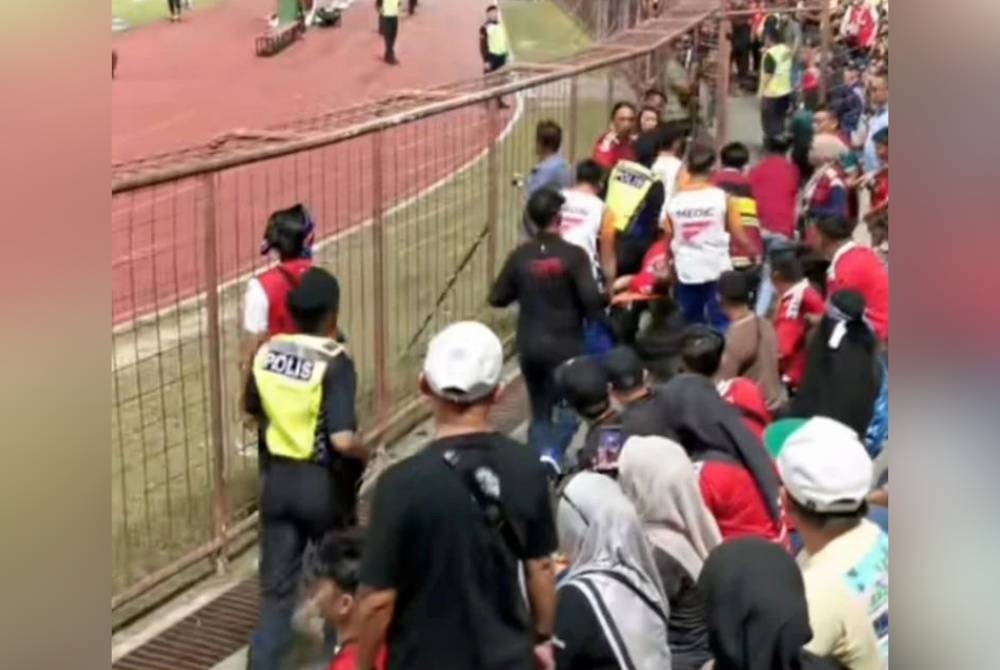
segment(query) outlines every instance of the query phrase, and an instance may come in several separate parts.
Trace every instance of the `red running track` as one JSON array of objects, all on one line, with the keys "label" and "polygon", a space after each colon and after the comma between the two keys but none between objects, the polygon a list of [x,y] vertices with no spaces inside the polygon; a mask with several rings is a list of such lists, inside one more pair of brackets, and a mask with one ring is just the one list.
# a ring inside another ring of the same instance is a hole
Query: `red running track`
[{"label": "red running track", "polygon": [[[197,145],[235,128],[261,128],[380,97],[394,90],[413,89],[476,77],[481,71],[476,39],[483,7],[465,0],[423,1],[416,17],[402,19],[398,51],[402,66],[391,68],[380,62],[381,41],[375,29],[374,3],[361,0],[347,11],[341,28],[315,30],[273,59],[260,59],[253,55],[253,37],[261,32],[273,0],[225,0],[217,6],[193,13],[181,24],[162,23],[122,35],[113,41],[121,59],[112,89],[112,157],[117,162]],[[370,218],[373,208],[372,138],[360,138],[339,145],[228,171],[220,178],[216,192],[220,281],[232,280],[264,263],[256,251],[268,212],[303,200],[315,214],[319,239],[344,232]],[[205,287],[201,227],[204,220],[203,186],[193,179],[115,196],[112,205],[112,320],[116,326],[198,294]],[[384,134],[382,202],[385,207],[417,194],[478,155],[490,141],[484,108],[461,110]]]}]

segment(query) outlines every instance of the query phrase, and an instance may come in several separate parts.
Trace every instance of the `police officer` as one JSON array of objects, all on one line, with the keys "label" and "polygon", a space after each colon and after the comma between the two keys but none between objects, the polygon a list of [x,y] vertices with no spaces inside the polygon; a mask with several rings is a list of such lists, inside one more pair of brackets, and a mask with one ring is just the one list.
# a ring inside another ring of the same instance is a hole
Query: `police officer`
[{"label": "police officer", "polygon": [[278,265],[249,280],[244,297],[243,329],[244,333],[242,361],[244,373],[248,372],[252,357],[263,342],[269,337],[279,334],[295,332],[295,327],[286,307],[286,299],[289,292],[298,284],[301,277],[311,266],[311,247],[314,225],[308,212],[300,203],[290,208],[276,211],[269,217],[260,251],[263,256],[276,252],[279,258]]},{"label": "police officer", "polygon": [[[486,7],[487,18],[480,28],[480,51],[484,66],[484,73],[488,74],[499,70],[506,65],[509,54],[509,42],[505,26],[501,23],[498,6],[495,2]],[[497,104],[501,108],[509,107],[500,97]]]},{"label": "police officer", "polygon": [[606,278],[609,285],[613,283],[614,278],[638,273],[643,257],[658,236],[661,225],[661,218],[665,197],[664,185],[651,168],[659,152],[660,134],[655,130],[639,136],[634,144],[635,161],[619,160],[609,175],[606,196],[606,205],[614,220],[616,257],[613,277]]},{"label": "police officer", "polygon": [[787,44],[784,32],[777,28],[765,31],[765,46],[760,78],[759,93],[761,100],[761,121],[764,137],[775,137],[783,134],[785,130],[785,121],[791,108],[793,88],[792,83],[793,51]]},{"label": "police officer", "polygon": [[384,60],[386,64],[395,65],[399,64],[394,51],[395,44],[398,33],[400,6],[400,0],[376,0],[376,6],[379,12],[380,20],[380,33],[383,37],[385,45]]},{"label": "police officer", "polygon": [[355,400],[356,376],[353,362],[338,340],[339,285],[336,279],[322,268],[312,268],[303,274],[300,283],[288,295],[287,306],[297,332],[276,335],[263,344],[255,356],[244,394],[244,410],[257,419],[261,470],[260,499],[260,607],[258,625],[251,638],[249,666],[252,670],[268,670],[279,667],[291,640],[291,620],[295,607],[303,554],[307,542],[319,540],[326,532],[353,523],[354,496],[366,454],[356,435]]}]

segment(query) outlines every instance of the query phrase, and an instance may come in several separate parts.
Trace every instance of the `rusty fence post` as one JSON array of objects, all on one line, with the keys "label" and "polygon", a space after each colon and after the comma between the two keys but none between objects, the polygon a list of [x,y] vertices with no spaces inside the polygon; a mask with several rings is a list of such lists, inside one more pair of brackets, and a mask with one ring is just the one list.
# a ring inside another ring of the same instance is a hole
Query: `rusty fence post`
[{"label": "rusty fence post", "polygon": [[208,400],[210,449],[212,457],[212,508],[213,538],[220,543],[214,558],[217,572],[224,573],[227,568],[227,544],[226,539],[229,522],[228,493],[226,489],[224,428],[223,375],[223,362],[220,326],[219,273],[217,247],[216,187],[219,176],[217,172],[209,172],[202,177],[204,205],[204,251],[206,308],[208,347]]},{"label": "rusty fence post", "polygon": [[569,122],[568,136],[569,156],[570,164],[575,165],[579,154],[577,145],[579,134],[578,124],[579,122],[579,85],[578,76],[574,75],[570,81]]},{"label": "rusty fence post", "polygon": [[716,95],[716,134],[717,146],[721,147],[726,142],[728,129],[728,120],[727,115],[728,103],[729,80],[731,69],[731,45],[729,39],[731,23],[726,14],[726,0],[719,0],[721,8],[718,29],[718,41]]},{"label": "rusty fence post", "polygon": [[820,98],[825,105],[827,98],[827,94],[829,83],[830,70],[832,65],[831,59],[832,43],[832,25],[830,4],[828,0],[822,0],[821,19],[821,42],[820,65]]},{"label": "rusty fence post", "polygon": [[489,147],[487,157],[487,227],[489,239],[487,247],[487,275],[490,285],[497,274],[498,237],[499,183],[499,152],[498,139],[500,123],[499,118],[499,106],[490,104],[487,113],[489,140]]},{"label": "rusty fence post", "polygon": [[389,412],[388,351],[387,320],[386,316],[388,309],[385,284],[385,254],[383,160],[383,130],[372,133],[372,186],[373,208],[372,212],[373,270],[374,328],[375,336],[374,349],[375,361],[376,423],[380,430],[385,427]]}]

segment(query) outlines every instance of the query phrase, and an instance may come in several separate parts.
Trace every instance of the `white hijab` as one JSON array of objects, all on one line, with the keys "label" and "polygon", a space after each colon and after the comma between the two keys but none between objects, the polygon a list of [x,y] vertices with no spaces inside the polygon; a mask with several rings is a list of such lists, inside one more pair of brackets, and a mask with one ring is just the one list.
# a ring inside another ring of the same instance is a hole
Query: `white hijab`
[{"label": "white hijab", "polygon": [[638,670],[670,670],[670,655],[667,627],[669,608],[649,544],[636,511],[615,482],[607,476],[590,472],[581,472],[573,477],[560,494],[557,517],[561,548],[570,560],[571,567],[559,588],[577,588],[587,599],[621,668],[634,668]]},{"label": "white hijab", "polygon": [[662,437],[630,437],[625,443],[618,460],[619,481],[626,496],[630,498],[645,526],[650,541],[680,563],[694,580],[700,575],[702,566],[712,549],[721,543],[721,535],[716,522],[702,499],[694,466],[682,447],[675,442]]}]

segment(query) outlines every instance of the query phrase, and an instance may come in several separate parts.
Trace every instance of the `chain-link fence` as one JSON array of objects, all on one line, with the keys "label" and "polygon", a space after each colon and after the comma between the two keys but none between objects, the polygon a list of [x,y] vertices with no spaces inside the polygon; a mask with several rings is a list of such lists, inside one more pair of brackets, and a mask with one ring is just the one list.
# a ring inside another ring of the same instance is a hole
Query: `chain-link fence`
[{"label": "chain-link fence", "polygon": [[[564,152],[572,162],[589,155],[595,139],[606,129],[613,100],[637,98],[668,58],[679,57],[671,45],[682,35],[695,48],[686,69],[697,82],[709,47],[699,26],[718,24],[706,0],[679,0],[671,11],[562,62],[516,66],[487,78],[421,91],[255,133],[233,134],[192,150],[115,167],[112,186],[113,330],[112,388],[113,398],[113,610],[209,558],[222,564],[241,536],[253,530],[257,474],[255,436],[239,413],[241,324],[246,279],[268,266],[258,249],[269,212],[301,201],[316,220],[315,262],[336,274],[342,285],[341,320],[359,375],[357,408],[367,439],[384,443],[422,418],[415,381],[428,337],[452,320],[475,318],[508,337],[514,328],[510,315],[487,308],[487,291],[499,265],[517,242],[523,195],[514,182],[535,163],[534,127],[542,119],[555,119],[564,129]],[[495,104],[501,96],[512,105],[507,110]]]}]

